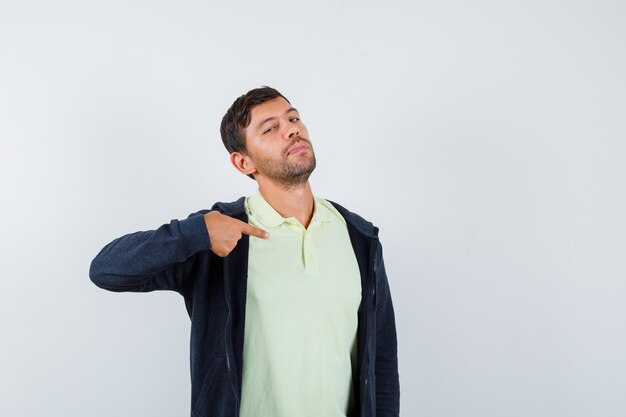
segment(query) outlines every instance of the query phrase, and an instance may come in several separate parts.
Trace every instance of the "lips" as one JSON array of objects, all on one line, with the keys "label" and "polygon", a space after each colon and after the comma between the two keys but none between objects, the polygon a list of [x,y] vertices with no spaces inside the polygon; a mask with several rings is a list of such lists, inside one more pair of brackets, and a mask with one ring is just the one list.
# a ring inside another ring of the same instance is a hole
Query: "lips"
[{"label": "lips", "polygon": [[309,146],[305,143],[299,143],[295,145],[290,149],[289,154],[292,154],[301,150],[309,148]]}]

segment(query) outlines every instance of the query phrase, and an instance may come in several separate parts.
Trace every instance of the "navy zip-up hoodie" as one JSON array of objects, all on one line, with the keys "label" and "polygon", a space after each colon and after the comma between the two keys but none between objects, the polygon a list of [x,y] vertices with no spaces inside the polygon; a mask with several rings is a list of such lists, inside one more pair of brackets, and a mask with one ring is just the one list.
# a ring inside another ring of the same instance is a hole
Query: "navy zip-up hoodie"
[{"label": "navy zip-up hoodie", "polygon": [[[107,244],[90,263],[89,278],[99,287],[112,291],[150,292],[156,290],[172,290],[182,294],[191,322],[190,351],[191,391],[191,417],[238,417],[242,377],[243,346],[249,235],[243,234],[234,249],[225,257],[220,257],[212,252],[204,214],[214,210],[248,223],[244,205],[245,196],[233,202],[216,202],[210,210],[202,209],[181,220],[174,219],[154,230],[133,232],[120,237]],[[395,318],[377,227],[357,214],[328,199],[345,219],[361,273],[362,299],[358,313],[358,375],[354,378],[355,390],[358,394],[358,417],[399,417],[399,383]]]}]

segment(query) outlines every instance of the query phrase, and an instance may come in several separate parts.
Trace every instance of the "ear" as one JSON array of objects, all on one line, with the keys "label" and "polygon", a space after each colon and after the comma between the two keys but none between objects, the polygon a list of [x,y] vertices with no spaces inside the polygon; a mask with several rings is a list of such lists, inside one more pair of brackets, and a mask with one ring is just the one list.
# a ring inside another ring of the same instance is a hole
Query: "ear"
[{"label": "ear", "polygon": [[246,175],[251,174],[257,172],[256,168],[250,157],[239,152],[232,152],[230,155],[230,161],[233,166],[240,172]]}]

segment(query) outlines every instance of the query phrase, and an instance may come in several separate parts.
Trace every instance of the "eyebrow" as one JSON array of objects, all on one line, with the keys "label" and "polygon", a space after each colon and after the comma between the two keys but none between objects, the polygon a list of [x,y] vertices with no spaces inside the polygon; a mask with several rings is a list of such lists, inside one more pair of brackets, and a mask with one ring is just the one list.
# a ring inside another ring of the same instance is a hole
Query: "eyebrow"
[{"label": "eyebrow", "polygon": [[[260,122],[257,126],[257,130],[263,126],[266,122],[273,120],[274,120],[277,118],[272,116],[272,117],[267,118]],[[291,107],[290,108],[286,110],[284,114],[287,114],[293,111],[298,112],[297,108]]]}]

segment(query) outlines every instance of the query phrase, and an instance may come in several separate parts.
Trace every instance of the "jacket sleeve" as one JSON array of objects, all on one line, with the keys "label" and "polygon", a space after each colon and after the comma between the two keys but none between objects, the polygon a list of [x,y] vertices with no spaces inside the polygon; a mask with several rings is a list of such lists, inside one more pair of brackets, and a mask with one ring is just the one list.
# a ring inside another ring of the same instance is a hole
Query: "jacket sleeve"
[{"label": "jacket sleeve", "polygon": [[376,310],[376,361],[375,366],[376,388],[376,415],[380,417],[398,417],[400,395],[397,350],[397,338],[393,305],[382,253],[382,244],[377,253],[377,273],[380,277],[377,281]]},{"label": "jacket sleeve", "polygon": [[210,250],[210,240],[203,216],[208,210],[190,214],[186,219],[179,220],[174,219],[154,230],[142,231],[127,234],[115,239],[102,248],[90,264],[89,274],[91,281],[100,288],[117,292],[129,291],[134,292],[147,292],[157,290],[172,290],[180,292],[185,281],[191,273],[196,255],[199,251]]}]

